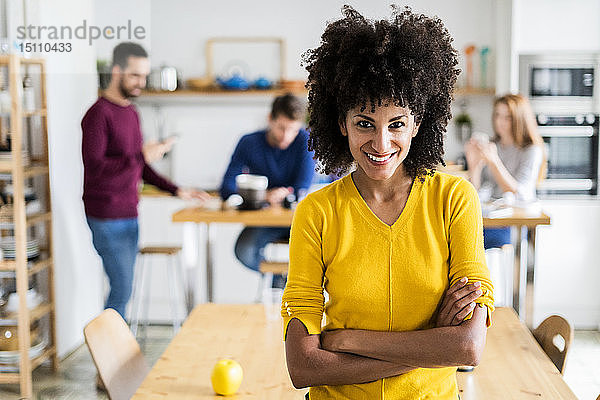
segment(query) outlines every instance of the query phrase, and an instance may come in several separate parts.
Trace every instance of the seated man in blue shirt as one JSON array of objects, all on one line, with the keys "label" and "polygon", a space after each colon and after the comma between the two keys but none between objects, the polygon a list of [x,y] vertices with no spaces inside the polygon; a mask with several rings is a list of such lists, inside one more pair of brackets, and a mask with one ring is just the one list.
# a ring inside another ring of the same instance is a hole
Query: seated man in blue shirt
[{"label": "seated man in blue shirt", "polygon": [[[267,129],[245,135],[240,140],[236,147],[224,176],[220,194],[224,200],[236,192],[236,176],[243,173],[262,175],[268,177],[269,183],[266,200],[272,205],[280,205],[289,193],[294,193],[297,197],[308,189],[313,177],[315,166],[312,152],[308,151],[307,143],[309,135],[307,131],[302,128],[306,110],[305,105],[300,99],[290,94],[285,94],[274,99],[269,117]],[[235,255],[243,265],[258,272],[260,262],[264,259],[263,252],[267,244],[276,241],[289,239],[289,228],[257,227],[247,227],[240,233],[235,246]],[[285,279],[277,274],[273,279],[273,287],[284,287]]]}]

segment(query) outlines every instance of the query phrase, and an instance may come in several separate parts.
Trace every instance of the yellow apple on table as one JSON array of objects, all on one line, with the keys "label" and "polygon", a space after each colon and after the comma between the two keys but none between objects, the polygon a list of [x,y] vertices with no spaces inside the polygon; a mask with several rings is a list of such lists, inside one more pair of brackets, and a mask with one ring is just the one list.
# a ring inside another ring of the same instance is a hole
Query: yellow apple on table
[{"label": "yellow apple on table", "polygon": [[241,365],[236,361],[229,359],[220,359],[215,365],[212,371],[211,378],[212,386],[216,394],[223,395],[231,395],[236,393],[240,386],[243,378],[243,371]]}]

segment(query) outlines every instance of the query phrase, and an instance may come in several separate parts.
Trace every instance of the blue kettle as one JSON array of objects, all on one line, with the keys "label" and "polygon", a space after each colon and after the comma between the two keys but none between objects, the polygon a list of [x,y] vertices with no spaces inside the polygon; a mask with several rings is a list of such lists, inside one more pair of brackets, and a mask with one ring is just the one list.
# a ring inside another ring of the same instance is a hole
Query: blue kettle
[{"label": "blue kettle", "polygon": [[238,73],[233,73],[231,77],[227,79],[220,77],[216,77],[216,82],[224,88],[231,90],[247,90],[249,87],[249,82]]},{"label": "blue kettle", "polygon": [[273,86],[273,84],[270,80],[263,76],[260,77],[254,81],[254,86],[255,88],[264,90],[269,89]]}]

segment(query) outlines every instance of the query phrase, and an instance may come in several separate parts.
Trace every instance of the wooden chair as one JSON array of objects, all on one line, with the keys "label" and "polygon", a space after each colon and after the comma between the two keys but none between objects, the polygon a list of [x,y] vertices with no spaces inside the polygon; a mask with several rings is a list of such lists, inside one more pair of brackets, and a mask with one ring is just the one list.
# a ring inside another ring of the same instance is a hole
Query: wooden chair
[{"label": "wooden chair", "polygon": [[150,369],[143,356],[139,346],[123,318],[114,309],[106,309],[97,317],[88,324],[84,329],[85,340],[97,369],[100,377],[106,388],[110,400],[123,400],[130,399],[146,376]]},{"label": "wooden chair", "polygon": [[262,261],[259,266],[259,272],[261,273],[261,277],[257,291],[255,301],[257,303],[261,302],[263,294],[263,290],[268,287],[270,287],[274,275],[282,275],[286,276],[288,272],[288,262],[280,262]]},{"label": "wooden chair", "polygon": [[[547,318],[532,332],[535,338],[545,352],[555,365],[560,372],[564,374],[567,353],[573,339],[574,334],[573,329],[567,320],[557,315],[552,315]],[[554,343],[555,336],[560,336],[564,341],[564,346],[562,350]]]},{"label": "wooden chair", "polygon": [[[288,270],[288,262],[284,260],[280,257],[275,257],[278,261],[271,261],[268,259],[262,261],[259,266],[259,272],[261,276],[255,300],[257,303],[261,301],[264,289],[271,286],[273,277],[273,275],[282,275],[287,276]],[[274,241],[273,244],[278,245],[288,245],[289,241],[285,239]],[[269,257],[267,253],[266,255],[267,259]]]}]

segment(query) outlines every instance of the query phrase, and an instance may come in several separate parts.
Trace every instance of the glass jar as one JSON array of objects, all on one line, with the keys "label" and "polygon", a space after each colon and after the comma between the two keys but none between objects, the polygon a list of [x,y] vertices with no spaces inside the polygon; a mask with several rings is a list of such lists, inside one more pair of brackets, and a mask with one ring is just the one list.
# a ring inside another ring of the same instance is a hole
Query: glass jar
[{"label": "glass jar", "polygon": [[23,79],[23,111],[33,111],[36,109],[35,100],[35,93],[31,77],[29,75],[25,75]]}]

